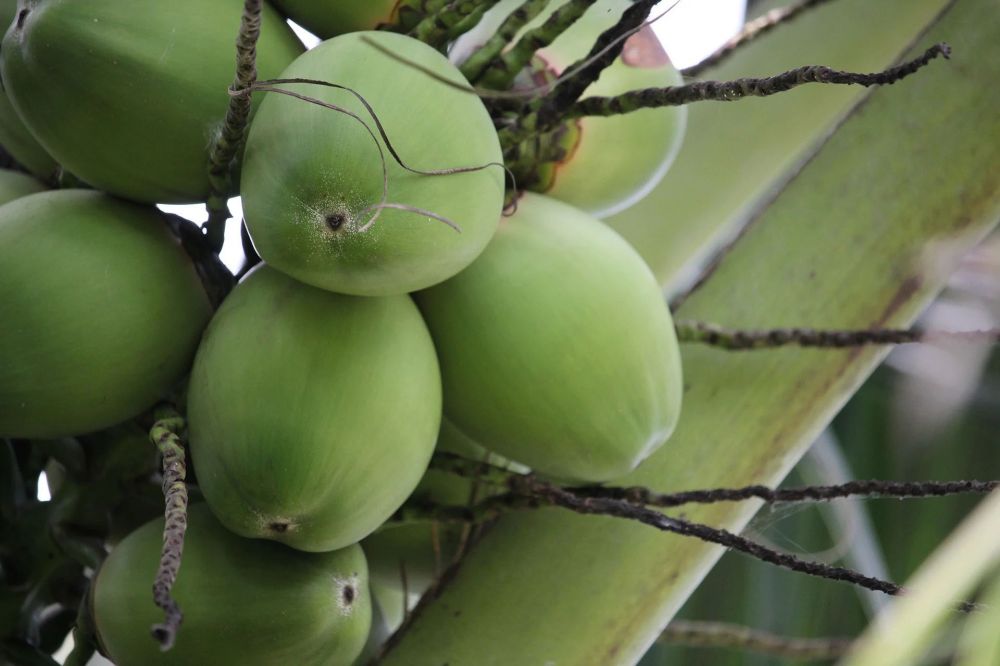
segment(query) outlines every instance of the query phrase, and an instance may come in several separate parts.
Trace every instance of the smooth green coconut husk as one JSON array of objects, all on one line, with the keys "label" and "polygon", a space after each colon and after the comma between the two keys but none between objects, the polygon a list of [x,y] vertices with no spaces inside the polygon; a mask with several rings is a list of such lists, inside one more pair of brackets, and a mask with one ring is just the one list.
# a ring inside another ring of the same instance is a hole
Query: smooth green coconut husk
[{"label": "smooth green coconut husk", "polygon": [[488,448],[548,476],[590,482],[606,481],[626,474],[666,441],[678,420],[682,390],[680,356],[671,317],[655,279],[640,257],[621,237],[593,217],[548,197],[527,192],[519,201],[517,213],[504,222],[490,246],[474,264],[451,280],[415,295],[438,349],[444,389],[445,415],[465,433]]},{"label": "smooth green coconut husk", "polygon": [[191,449],[201,489],[214,512],[226,526],[242,536],[273,539],[302,550],[327,551],[361,540],[387,519],[413,491],[427,467],[439,429],[441,414],[440,377],[433,344],[419,313],[409,297],[362,298],[339,295],[299,283],[267,265],[259,265],[243,280],[225,301],[204,336],[191,376],[188,403]]},{"label": "smooth green coconut husk", "polygon": [[[408,172],[395,162],[381,139],[375,140],[362,123],[348,115],[295,98],[269,93],[250,129],[241,184],[246,222],[255,247],[264,261],[299,280],[332,291],[360,295],[400,294],[433,285],[460,271],[478,256],[495,232],[503,206],[504,172],[501,166],[489,166],[474,172],[445,175],[421,175]],[[479,99],[436,82],[361,41],[365,37],[456,82],[464,82],[458,70],[433,48],[406,36],[381,32],[342,34],[301,55],[281,77],[316,79],[352,87],[370,103],[400,157],[411,167],[426,170],[483,166],[502,162],[499,142],[490,117]],[[361,102],[349,92],[316,85],[288,84],[282,87],[351,110],[375,130],[375,124]],[[383,209],[375,223],[368,225],[383,197],[383,163],[388,172],[388,202],[424,209],[458,224],[460,231],[427,215],[409,210]]]},{"label": "smooth green coconut husk", "polygon": [[381,24],[392,20],[400,0],[275,0],[273,4],[283,13],[298,24],[323,39],[346,33],[375,29]]},{"label": "smooth green coconut husk", "polygon": [[25,196],[43,191],[47,189],[45,185],[31,176],[20,172],[7,169],[0,169],[0,206],[14,200]]},{"label": "smooth green coconut husk", "polygon": [[38,438],[86,433],[114,425],[141,412],[166,393],[186,374],[212,309],[194,265],[155,208],[128,203],[94,191],[60,190],[29,195],[0,206],[0,436]]},{"label": "smooth green coconut husk", "polygon": [[[17,15],[5,37],[0,52],[0,72],[14,107],[37,140],[59,163],[88,184],[120,196],[144,202],[179,203],[202,201],[209,195],[208,156],[229,105],[228,87],[233,81],[236,64],[235,43],[243,7],[241,0],[133,0],[124,4],[118,0],[21,0]],[[275,77],[304,49],[276,11],[265,5],[256,63],[260,78]]]},{"label": "smooth green coconut husk", "polygon": [[[666,173],[680,149],[687,116],[685,107],[665,107],[606,117],[585,117],[574,122],[579,133],[565,160],[551,167],[532,188],[602,218],[623,210],[649,193]],[[622,53],[584,92],[583,97],[617,95],[633,90],[681,85],[683,81],[680,73],[672,64],[651,27],[647,26],[625,41]],[[617,22],[628,3],[617,0],[598,0],[569,28],[550,44],[536,53],[554,77],[563,74],[570,65],[586,58],[598,36]],[[503,0],[492,9],[474,30],[463,36],[452,51],[452,61],[464,61],[473,48],[485,42],[508,15],[519,7],[523,0]],[[518,37],[539,26],[566,1],[553,2],[518,33]],[[539,84],[538,79],[522,75],[515,83],[515,87],[532,87]]]},{"label": "smooth green coconut husk", "polygon": [[[22,166],[36,176],[45,180],[52,180],[57,176],[58,164],[41,146],[24,124],[8,99],[5,91],[0,85],[0,145]],[[13,22],[17,12],[17,0],[0,0],[0,30],[5,32]]]},{"label": "smooth green coconut husk", "polygon": [[361,652],[367,638],[371,619],[371,604],[365,557],[358,545],[327,553],[303,553],[272,542],[249,540],[234,535],[218,523],[204,503],[190,507],[182,564],[172,593],[184,615],[174,646],[164,653],[149,632],[152,625],[163,621],[163,611],[154,605],[151,590],[162,546],[163,518],[151,521],[124,539],[102,565],[93,584],[93,612],[101,646],[118,666],[238,664],[242,666],[272,666],[276,664],[347,666]]}]

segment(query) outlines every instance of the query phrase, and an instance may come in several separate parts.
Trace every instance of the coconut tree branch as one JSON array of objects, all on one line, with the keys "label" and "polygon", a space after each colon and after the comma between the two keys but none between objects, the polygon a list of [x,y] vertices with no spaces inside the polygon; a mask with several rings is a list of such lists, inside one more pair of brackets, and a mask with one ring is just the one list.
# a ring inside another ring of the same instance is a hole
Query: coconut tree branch
[{"label": "coconut tree branch", "polygon": [[802,638],[781,636],[752,628],[734,624],[714,622],[673,620],[657,640],[662,643],[700,647],[730,648],[788,659],[805,660],[831,660],[843,656],[851,648],[852,640],[847,638]]},{"label": "coconut tree branch", "polygon": [[[898,595],[904,591],[902,587],[892,582],[868,576],[847,568],[803,560],[793,555],[776,551],[731,532],[706,525],[668,516],[658,511],[620,500],[588,497],[580,497],[571,491],[531,479],[526,482],[532,496],[545,503],[585,515],[603,515],[621,518],[641,523],[662,531],[695,538],[746,554],[775,566],[818,577],[845,582],[893,596]],[[964,613],[977,609],[973,602],[963,602],[956,608]]]},{"label": "coconut tree branch", "polygon": [[814,502],[853,497],[907,499],[950,496],[960,494],[987,494],[1000,486],[1000,481],[994,480],[983,481],[969,480],[938,482],[900,482],[876,480],[858,480],[830,486],[809,486],[781,489],[773,489],[766,486],[754,486],[685,491],[674,493],[657,493],[643,487],[616,487],[590,486],[569,489],[574,493],[586,497],[602,497],[622,500],[634,504],[664,508],[680,506],[691,503],[711,503],[757,499],[769,503]]},{"label": "coconut tree branch", "polygon": [[[642,506],[669,508],[691,503],[703,504],[757,499],[768,503],[813,502],[852,497],[908,499],[947,496],[959,494],[987,494],[1000,486],[1000,480],[974,480],[906,482],[875,480],[854,480],[842,484],[823,486],[808,486],[778,489],[757,485],[734,488],[701,489],[671,493],[659,493],[644,487],[588,486],[566,487],[562,489],[582,498],[615,499]],[[504,469],[486,462],[469,460],[451,453],[435,453],[431,463],[433,469],[476,480],[486,486],[507,489],[507,494],[494,496],[470,506],[404,505],[397,517],[432,518],[444,521],[475,521],[477,516],[491,517],[502,511],[532,506],[532,496],[520,497],[517,490],[523,488],[523,480],[533,477]]]},{"label": "coconut tree branch", "polygon": [[209,160],[209,180],[211,189],[207,204],[209,218],[206,227],[208,237],[216,251],[220,251],[224,239],[225,223],[231,215],[226,202],[231,189],[230,175],[232,162],[244,144],[251,108],[251,95],[242,93],[249,90],[257,77],[256,60],[256,45],[261,29],[262,0],[245,0],[236,47],[237,54],[235,79],[230,88],[230,97],[225,119],[212,147]]},{"label": "coconut tree branch", "polygon": [[500,54],[521,28],[538,15],[547,5],[549,0],[524,0],[526,1],[510,14],[505,19],[486,43],[481,46],[460,66],[460,70],[467,80],[476,81],[487,68],[492,66],[495,61],[500,59]]},{"label": "coconut tree branch", "polygon": [[771,77],[761,78],[744,78],[731,81],[706,81],[677,86],[636,90],[612,97],[589,97],[581,100],[566,109],[563,118],[577,118],[587,116],[611,116],[647,108],[674,106],[700,101],[733,101],[752,96],[760,97],[774,95],[808,83],[870,86],[875,85],[890,85],[914,73],[940,55],[948,59],[951,47],[942,43],[931,47],[921,56],[903,64],[877,73],[862,74],[836,70],[823,66],[804,66]]},{"label": "coconut tree branch", "polygon": [[526,33],[510,50],[494,59],[488,66],[480,80],[483,85],[488,88],[505,89],[509,88],[517,74],[529,64],[536,51],[549,45],[576,21],[597,0],[571,0],[558,9],[540,26]]},{"label": "coconut tree branch", "polygon": [[186,474],[186,458],[181,436],[186,426],[185,420],[172,407],[164,406],[156,411],[156,421],[150,431],[150,438],[162,454],[162,464],[163,476],[162,487],[165,499],[165,519],[162,554],[153,586],[154,603],[165,612],[165,622],[152,626],[152,633],[164,652],[172,647],[183,616],[180,608],[170,594],[180,569],[187,523],[188,492],[185,484]]},{"label": "coconut tree branch", "polygon": [[918,329],[825,330],[795,327],[760,330],[746,330],[725,328],[711,323],[698,321],[676,321],[675,325],[679,341],[685,343],[697,343],[710,345],[733,351],[745,351],[790,346],[830,348],[841,348],[868,345],[892,345],[943,340],[1000,342],[1000,329],[989,329],[969,331],[926,331]]},{"label": "coconut tree branch", "polygon": [[829,2],[831,0],[802,0],[794,4],[773,9],[745,24],[743,29],[701,62],[682,71],[685,76],[696,77],[709,68],[719,64],[727,59],[741,47],[768,33],[776,27],[792,20],[808,10]]}]

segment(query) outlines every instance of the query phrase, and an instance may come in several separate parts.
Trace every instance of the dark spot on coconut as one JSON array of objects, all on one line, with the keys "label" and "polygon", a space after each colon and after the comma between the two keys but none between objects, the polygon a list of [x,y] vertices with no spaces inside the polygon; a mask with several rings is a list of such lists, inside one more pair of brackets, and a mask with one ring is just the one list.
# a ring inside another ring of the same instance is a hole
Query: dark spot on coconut
[{"label": "dark spot on coconut", "polygon": [[336,231],[342,228],[347,220],[347,216],[341,212],[336,212],[326,216],[326,225],[332,230]]},{"label": "dark spot on coconut", "polygon": [[16,29],[22,29],[24,25],[25,21],[27,17],[31,11],[28,7],[19,11],[16,20]]},{"label": "dark spot on coconut", "polygon": [[348,584],[342,588],[342,597],[343,601],[346,606],[351,606],[356,598],[356,591],[353,585]]},{"label": "dark spot on coconut", "polygon": [[285,533],[289,528],[289,523],[285,522],[271,522],[268,527],[272,531],[278,533]]}]

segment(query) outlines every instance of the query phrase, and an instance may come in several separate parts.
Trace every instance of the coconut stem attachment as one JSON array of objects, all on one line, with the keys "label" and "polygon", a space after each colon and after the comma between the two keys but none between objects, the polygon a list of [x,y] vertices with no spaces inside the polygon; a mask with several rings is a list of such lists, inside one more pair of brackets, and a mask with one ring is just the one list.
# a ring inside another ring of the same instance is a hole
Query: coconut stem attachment
[{"label": "coconut stem attachment", "polygon": [[441,10],[448,4],[448,0],[399,0],[394,15],[394,23],[381,26],[378,28],[396,32],[407,33],[412,30],[422,21],[432,14]]},{"label": "coconut stem attachment", "polygon": [[153,598],[156,605],[165,611],[165,622],[152,626],[152,635],[160,644],[163,651],[169,650],[173,645],[183,617],[181,610],[171,594],[181,563],[187,523],[188,493],[185,483],[186,475],[186,458],[181,435],[187,426],[185,420],[172,406],[162,406],[155,411],[156,420],[150,431],[150,439],[161,452],[163,477],[162,488],[165,499],[165,519],[162,554],[153,586]]},{"label": "coconut stem attachment", "polygon": [[494,58],[489,65],[479,80],[487,88],[505,89],[510,88],[515,78],[530,62],[536,51],[549,45],[574,23],[597,0],[571,0],[554,12],[541,26],[528,32],[507,52]]},{"label": "coconut stem attachment", "polygon": [[464,63],[460,66],[460,70],[468,81],[476,81],[500,56],[502,51],[513,39],[519,30],[541,12],[548,5],[548,0],[526,0],[519,7],[508,15],[489,39],[466,59]]},{"label": "coconut stem attachment", "polygon": [[969,331],[926,331],[918,329],[822,330],[807,328],[781,328],[762,330],[729,329],[710,323],[698,321],[676,321],[675,326],[679,342],[705,344],[732,351],[747,351],[790,346],[828,348],[843,348],[870,345],[892,345],[943,340],[950,340],[970,342],[1000,342],[1000,329],[989,329]]},{"label": "coconut stem attachment", "polygon": [[453,39],[473,28],[483,16],[499,0],[453,0],[438,11],[429,14],[410,31],[411,36],[436,48],[443,48],[449,40]]},{"label": "coconut stem attachment", "polygon": [[209,217],[205,231],[217,253],[221,249],[224,239],[225,223],[231,215],[226,202],[231,188],[230,176],[231,164],[245,141],[251,107],[251,96],[247,93],[257,78],[256,59],[256,45],[261,29],[262,0],[245,0],[239,33],[236,43],[237,58],[235,79],[230,88],[230,98],[225,120],[211,151],[209,162],[209,178],[211,190],[207,203]]},{"label": "coconut stem attachment", "polygon": [[825,66],[804,66],[771,77],[759,78],[743,78],[731,81],[703,81],[681,86],[636,90],[612,97],[588,97],[577,102],[565,110],[564,118],[576,118],[586,116],[609,116],[632,112],[640,109],[680,105],[704,100],[723,101],[733,101],[752,96],[761,97],[778,94],[799,86],[812,83],[867,86],[880,85],[890,85],[914,73],[939,56],[948,58],[951,52],[948,44],[940,43],[933,46],[920,56],[898,66],[874,73],[856,73],[831,69]]}]

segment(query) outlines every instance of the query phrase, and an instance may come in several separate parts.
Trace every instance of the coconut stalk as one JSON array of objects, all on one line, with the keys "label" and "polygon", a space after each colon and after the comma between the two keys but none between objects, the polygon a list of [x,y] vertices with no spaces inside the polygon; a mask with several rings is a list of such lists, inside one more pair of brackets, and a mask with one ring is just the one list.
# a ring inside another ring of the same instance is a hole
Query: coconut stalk
[{"label": "coconut stalk", "polygon": [[[748,226],[676,313],[679,319],[725,320],[729,326],[748,328],[807,325],[818,328],[907,327],[938,292],[960,257],[984,237],[1000,216],[1000,185],[994,175],[1000,155],[997,78],[1000,74],[1000,19],[989,0],[960,0],[931,23],[919,46],[895,57],[913,57],[936,41],[961,44],[950,65],[931,69],[902,84],[872,92]],[[385,655],[384,664],[635,664],[721,555],[722,549],[611,518],[573,515],[555,508],[505,516],[480,540]],[[632,474],[617,482],[673,492],[697,488],[778,483],[886,353],[885,348],[867,347],[840,351],[785,349],[734,355],[717,349],[689,345],[683,349],[686,387],[684,412],[674,438]],[[725,173],[757,171],[760,165],[740,153],[740,142],[730,142],[725,160],[716,152],[712,168],[693,175],[715,185],[717,200],[753,199],[742,186],[735,195]],[[758,505],[688,507],[684,518],[739,532]],[[663,224],[662,210],[691,210],[714,203],[703,191],[688,189],[647,218],[649,228]],[[684,228],[660,233],[657,243],[669,244],[684,234],[702,233],[696,220],[688,219]],[[711,234],[686,250],[693,257],[714,242]],[[802,101],[795,115],[812,116],[816,108]],[[693,162],[676,166],[667,179],[678,178]],[[784,159],[785,168],[801,160],[799,152]],[[850,24],[860,30],[865,22],[856,14]],[[915,21],[910,39],[925,26]],[[784,131],[780,119],[768,121]]]}]

